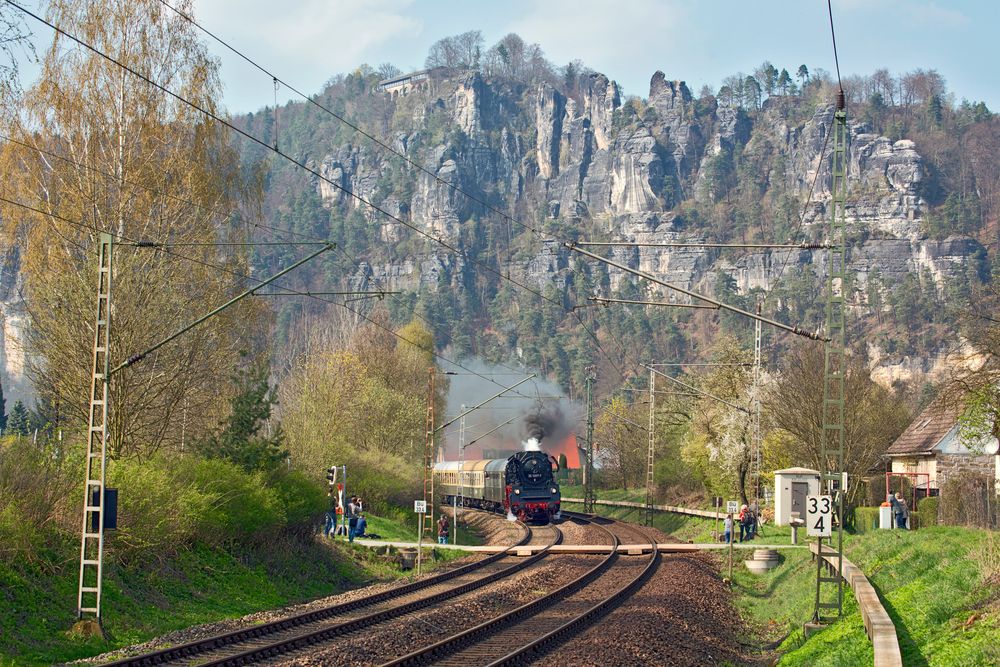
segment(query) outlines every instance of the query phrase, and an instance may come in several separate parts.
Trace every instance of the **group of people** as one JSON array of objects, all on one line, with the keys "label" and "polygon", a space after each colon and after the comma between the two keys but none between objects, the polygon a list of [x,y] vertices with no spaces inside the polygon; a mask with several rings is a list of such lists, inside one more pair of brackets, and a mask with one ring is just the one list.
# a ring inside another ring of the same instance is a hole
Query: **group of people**
[{"label": "group of people", "polygon": [[[740,511],[735,519],[739,526],[739,542],[752,539],[756,535],[757,529],[757,513],[751,508],[747,504],[743,504]],[[724,532],[723,541],[727,543],[732,542],[734,535],[734,514],[728,513],[724,522]]]},{"label": "group of people", "polygon": [[[351,496],[345,511],[345,517],[347,521],[347,538],[352,543],[355,537],[365,537],[367,528],[367,523],[363,511],[363,499],[359,496]],[[333,509],[327,512],[324,533],[329,536],[343,534],[343,527],[338,525],[337,515]]]}]

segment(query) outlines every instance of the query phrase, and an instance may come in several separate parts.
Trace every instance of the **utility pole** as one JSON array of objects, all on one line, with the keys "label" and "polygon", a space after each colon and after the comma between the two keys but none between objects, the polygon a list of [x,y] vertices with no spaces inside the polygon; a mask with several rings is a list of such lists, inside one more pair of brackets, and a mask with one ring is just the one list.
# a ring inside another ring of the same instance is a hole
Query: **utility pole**
[{"label": "utility pole", "polygon": [[78,623],[88,623],[88,628],[79,627],[87,635],[104,635],[100,625],[103,570],[104,500],[108,429],[108,408],[110,377],[110,340],[113,238],[108,232],[99,235],[97,303],[89,402],[84,504],[82,524],[77,611]]},{"label": "utility pole", "polygon": [[[110,354],[114,236],[101,232],[98,241],[98,278],[94,345],[89,394],[89,406],[86,459],[85,464],[85,493],[80,558],[76,631],[86,635],[104,635],[101,626],[101,609],[103,570],[103,551],[105,515],[105,484],[107,455],[110,384],[114,375],[125,368],[140,362],[150,354],[212,317],[324,252],[334,247],[334,244],[325,244],[322,248],[246,290],[143,351],[132,355],[115,367],[110,366]],[[154,245],[140,246],[136,247],[158,247]]]},{"label": "utility pole", "polygon": [[464,505],[464,468],[466,420],[466,407],[463,403],[460,407],[462,414],[460,424],[459,447],[459,497],[461,502],[456,502],[454,509],[454,544],[458,545],[457,536],[457,527],[459,507]]},{"label": "utility pole", "polygon": [[[756,512],[759,517],[760,507],[760,479],[762,467],[761,401],[761,383],[762,347],[762,323],[759,319],[755,321],[755,331],[753,379],[753,431],[752,436],[753,440],[751,466],[751,479],[754,486],[754,498],[756,506]],[[762,300],[758,299],[756,310],[757,315],[761,315],[762,305]]]},{"label": "utility pole", "polygon": [[434,492],[433,469],[435,461],[435,393],[435,369],[432,365],[429,369],[428,386],[428,399],[426,411],[425,445],[423,467],[424,474],[423,485],[423,497],[427,508],[420,518],[419,536],[423,535],[424,531],[433,528]]},{"label": "utility pole", "polygon": [[[847,118],[844,91],[838,91],[833,127],[832,200],[826,287],[826,335],[823,392],[823,421],[821,445],[821,485],[832,498],[835,517],[829,542],[832,547],[836,539],[837,571],[833,576],[823,576],[823,537],[818,537],[816,590],[813,621],[818,623],[835,620],[821,612],[836,609],[838,617],[842,615],[843,593],[843,520],[846,489],[842,487],[844,464],[845,362],[846,237],[845,228]],[[824,584],[834,586],[833,599],[823,597]]]},{"label": "utility pole", "polygon": [[590,368],[586,381],[587,403],[587,453],[585,465],[585,478],[584,513],[593,513],[595,503],[594,482],[593,478],[594,474],[594,444],[593,440],[594,428],[592,393],[592,384],[596,378],[594,372]]},{"label": "utility pole", "polygon": [[655,438],[655,371],[650,367],[649,403],[648,455],[647,460],[646,491],[645,521],[645,525],[652,526],[654,487],[654,462]]}]

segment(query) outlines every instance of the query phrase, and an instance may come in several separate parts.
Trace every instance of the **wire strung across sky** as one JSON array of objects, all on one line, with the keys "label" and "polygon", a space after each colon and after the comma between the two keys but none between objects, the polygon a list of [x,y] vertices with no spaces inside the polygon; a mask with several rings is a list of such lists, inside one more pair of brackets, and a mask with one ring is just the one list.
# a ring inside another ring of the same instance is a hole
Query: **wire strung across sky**
[{"label": "wire strung across sky", "polygon": [[[319,297],[312,293],[303,292],[277,282],[271,282],[275,287],[286,290],[291,295],[305,296],[328,304],[342,307],[402,341],[428,353],[433,357],[467,372],[466,374],[479,377],[501,387],[505,387],[487,374],[479,373],[472,369],[435,351],[432,347],[425,347],[416,341],[412,340],[357,310],[339,302]],[[153,249],[183,260],[191,262],[244,281],[260,284],[261,280],[239,271],[205,260],[180,253],[168,247],[155,247]],[[42,215],[49,217],[82,229],[96,233],[105,232],[97,226],[73,219],[4,197],[0,194],[0,201]],[[117,240],[136,244],[136,240],[122,234],[111,234]],[[533,396],[512,392],[522,398],[536,400]],[[77,243],[73,242],[76,247],[85,252],[86,248]]]},{"label": "wire strung across sky", "polygon": [[[330,185],[391,220],[406,227],[505,280],[543,300],[561,306],[576,318],[601,352],[624,380],[628,378],[602,346],[594,331],[585,323],[575,308],[568,308],[523,283],[480,261],[472,259],[453,245],[401,219],[358,194],[327,178],[280,150],[277,145],[271,146],[213,113],[186,99],[28,10],[11,0],[6,0],[7,3],[117,66],[251,141],[269,150],[313,176],[322,179]],[[261,71],[270,76],[276,85],[280,83],[302,97],[308,102],[328,113],[375,143],[441,183],[499,215],[504,219],[545,238],[537,229],[513,217],[440,177],[316,101],[282,80],[163,0],[161,3]],[[628,361],[630,356],[624,346],[609,328],[608,332],[621,349],[623,360]],[[801,228],[819,173],[818,169],[800,220]],[[825,154],[826,140],[820,159],[820,165]],[[250,223],[261,228],[267,226],[256,223]],[[635,366],[641,365],[637,360],[631,360]]]},{"label": "wire strung across sky", "polygon": [[[446,187],[483,207],[487,210],[545,240],[550,239],[534,227],[512,216],[454,183],[441,178],[438,174],[422,165],[336,112],[316,100],[314,96],[309,96],[245,54],[183,12],[164,0],[158,0],[161,4],[177,14],[196,28],[264,74],[271,78],[276,88],[280,83],[308,103],[333,117],[386,151],[394,155]],[[622,378],[626,380],[626,375],[604,349],[596,335],[587,325],[574,308],[563,308],[567,313],[575,317],[605,357]],[[627,360],[628,356],[624,346],[610,331],[609,334],[618,345],[622,353],[623,360]],[[529,289],[537,296],[554,303],[552,299],[547,299],[539,293]],[[510,279],[509,274],[505,278],[523,288],[524,286]],[[277,137],[275,137],[275,145],[271,148],[277,152]],[[573,272],[579,275],[579,269],[571,268]],[[508,257],[511,252],[508,246]],[[454,252],[459,252],[449,247]]]},{"label": "wire strung across sky", "polygon": [[[47,156],[93,172],[117,183],[117,177],[92,165],[85,164],[67,157],[4,135],[0,135],[1,139]],[[74,220],[8,199],[0,197],[0,201],[38,213],[96,233],[103,231],[98,227]],[[270,244],[277,246],[286,245],[327,244],[310,236],[260,223],[250,221],[251,225],[272,232],[284,233],[308,240],[302,241],[281,241]],[[201,209],[212,215],[227,215],[222,209],[210,209],[203,205],[140,183],[138,187],[155,195],[167,197],[179,202]],[[182,244],[145,241],[128,241],[119,235],[115,236],[120,241],[136,247],[155,247],[160,248],[177,246]],[[315,297],[321,295],[333,295],[333,292],[326,293],[311,291],[287,291],[278,296],[298,296]],[[344,255],[356,268],[361,269],[355,259],[338,246],[334,248]],[[498,374],[483,374],[472,371],[464,375],[474,375],[488,380]],[[64,239],[82,252],[87,252],[84,247],[72,239]],[[344,307],[346,302],[337,302],[326,299],[317,299],[328,304]],[[381,290],[372,294],[375,296],[399,294],[398,292]],[[413,315],[433,328],[433,324],[414,310]],[[526,374],[503,364],[497,364],[520,376]],[[176,253],[170,253],[177,257],[190,261],[197,261],[193,258]],[[457,366],[457,362],[435,354],[437,358]],[[513,392],[523,398],[532,398],[517,392]],[[258,292],[257,296],[270,296],[272,295]],[[370,318],[364,316],[365,320],[375,324]],[[356,310],[348,308],[352,313],[359,314]],[[255,243],[252,245],[269,245],[266,243]],[[137,190],[128,190],[133,194],[137,194]],[[234,245],[223,243],[209,245]],[[404,339],[407,343],[416,344],[411,341]]]},{"label": "wire strung across sky", "polygon": [[[221,124],[240,136],[272,152],[312,176],[321,180],[376,212],[434,242],[467,261],[537,297],[572,313],[600,351],[623,379],[628,378],[601,344],[596,334],[583,320],[580,316],[555,299],[551,298],[482,261],[472,258],[452,244],[400,218],[378,205],[326,176],[290,155],[232,124],[217,114],[173,91],[97,48],[11,0],[4,0],[10,5],[67,38],[176,100],[201,113],[208,118]],[[532,229],[522,223],[528,229]]]}]

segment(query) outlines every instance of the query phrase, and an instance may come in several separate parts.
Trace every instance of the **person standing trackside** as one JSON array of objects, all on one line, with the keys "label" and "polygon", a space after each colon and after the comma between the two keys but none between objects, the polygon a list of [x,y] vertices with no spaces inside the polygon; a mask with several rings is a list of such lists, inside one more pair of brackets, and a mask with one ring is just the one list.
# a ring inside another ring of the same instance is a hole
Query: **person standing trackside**
[{"label": "person standing trackside", "polygon": [[732,541],[733,535],[733,516],[730,512],[726,517],[724,521],[724,542],[728,544]]},{"label": "person standing trackside", "polygon": [[907,504],[901,493],[897,492],[895,495],[894,509],[896,518],[896,527],[902,529],[907,529],[907,523],[909,516],[909,512]]},{"label": "person standing trackside", "polygon": [[743,504],[738,515],[737,520],[739,524],[739,528],[740,534],[739,541],[742,543],[744,540],[746,533],[746,520],[748,512],[748,506],[745,504]]},{"label": "person standing trackside", "polygon": [[437,522],[438,530],[438,544],[448,544],[449,528],[449,521],[446,516],[442,515]]},{"label": "person standing trackside", "polygon": [[351,496],[347,508],[348,534],[348,538],[349,542],[353,542],[357,526],[358,518],[357,500],[355,496]]}]

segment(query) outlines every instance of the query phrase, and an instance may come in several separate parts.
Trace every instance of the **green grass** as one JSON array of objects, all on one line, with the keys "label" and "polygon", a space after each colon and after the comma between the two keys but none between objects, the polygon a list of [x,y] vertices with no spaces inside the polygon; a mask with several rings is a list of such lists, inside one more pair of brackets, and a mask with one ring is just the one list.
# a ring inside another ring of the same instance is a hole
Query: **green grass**
[{"label": "green grass", "polygon": [[[1000,650],[995,639],[1000,633],[1000,608],[997,604],[997,583],[986,578],[990,571],[996,572],[1000,551],[1000,537],[978,530],[939,526],[916,531],[881,531],[847,537],[845,544],[846,555],[865,572],[879,594],[895,625],[905,665],[955,667],[1000,664]],[[806,640],[801,631],[802,624],[811,615],[815,589],[815,565],[806,553],[785,551],[782,566],[765,575],[754,576],[741,567],[734,575],[735,603],[750,626],[762,628],[764,640],[778,639],[791,628],[792,633],[779,648],[783,653],[780,665],[829,666],[871,664],[872,653],[852,591],[846,589],[844,618]],[[975,613],[980,615],[968,628],[964,623]]]},{"label": "green grass", "polygon": [[[957,527],[932,527],[914,531],[877,531],[845,537],[846,556],[866,573],[895,623],[904,665],[953,667],[1000,665],[1000,533]],[[811,616],[814,602],[816,566],[806,550],[783,550],[781,566],[763,575],[752,575],[739,560],[734,568],[733,601],[760,648],[782,640],[780,665],[830,667],[872,664],[873,648],[865,633],[853,592],[845,587],[845,615],[840,621],[806,639],[801,627]],[[683,541],[711,542],[715,520],[668,513],[655,513],[653,525]],[[643,509],[599,506],[600,515],[641,522]],[[765,525],[760,543],[781,544],[790,542],[790,529]],[[726,557],[721,551],[714,556],[722,572]],[[601,499],[618,499],[613,492],[601,492]],[[581,510],[580,504],[566,503],[566,509]],[[573,493],[564,486],[564,494],[573,498]]]},{"label": "green grass", "polygon": [[[718,520],[703,517],[656,511],[653,520],[654,527],[671,534],[681,541],[697,543],[709,543],[717,541],[713,534],[722,530],[722,517]],[[756,539],[755,543],[778,545],[791,544],[791,528],[786,526],[765,525]],[[613,518],[642,523],[644,519],[644,512],[643,508],[618,507],[602,505],[596,507],[599,514]],[[582,503],[564,503],[565,509],[573,511],[583,511]],[[804,531],[799,531],[800,544],[805,542]],[[601,496],[601,499],[614,500],[614,498]],[[738,527],[736,534],[738,540]]]},{"label": "green grass", "polygon": [[[403,524],[394,518],[384,518],[366,514],[366,518],[368,522],[366,533],[379,535],[381,540],[389,541],[416,542],[418,537],[415,519],[412,523]],[[474,532],[470,531],[464,522],[460,521],[458,527],[458,544],[467,545],[482,545],[482,538]],[[361,540],[362,545],[365,540]]]},{"label": "green grass", "polygon": [[[55,572],[24,564],[14,567],[0,563],[0,600],[6,609],[0,616],[0,666],[47,664],[85,658],[193,625],[221,620],[324,596],[373,581],[411,576],[387,557],[363,545],[363,540],[349,546],[344,540],[296,540],[283,537],[256,548],[233,553],[220,548],[196,547],[162,563],[139,563],[129,567],[107,564],[102,615],[108,640],[82,640],[66,634],[75,620],[77,572],[74,560],[69,560]],[[416,533],[401,523],[368,515],[370,531],[411,540]],[[467,555],[460,551],[428,548],[424,554],[427,568]],[[479,543],[479,537],[462,530],[459,538]]]}]

